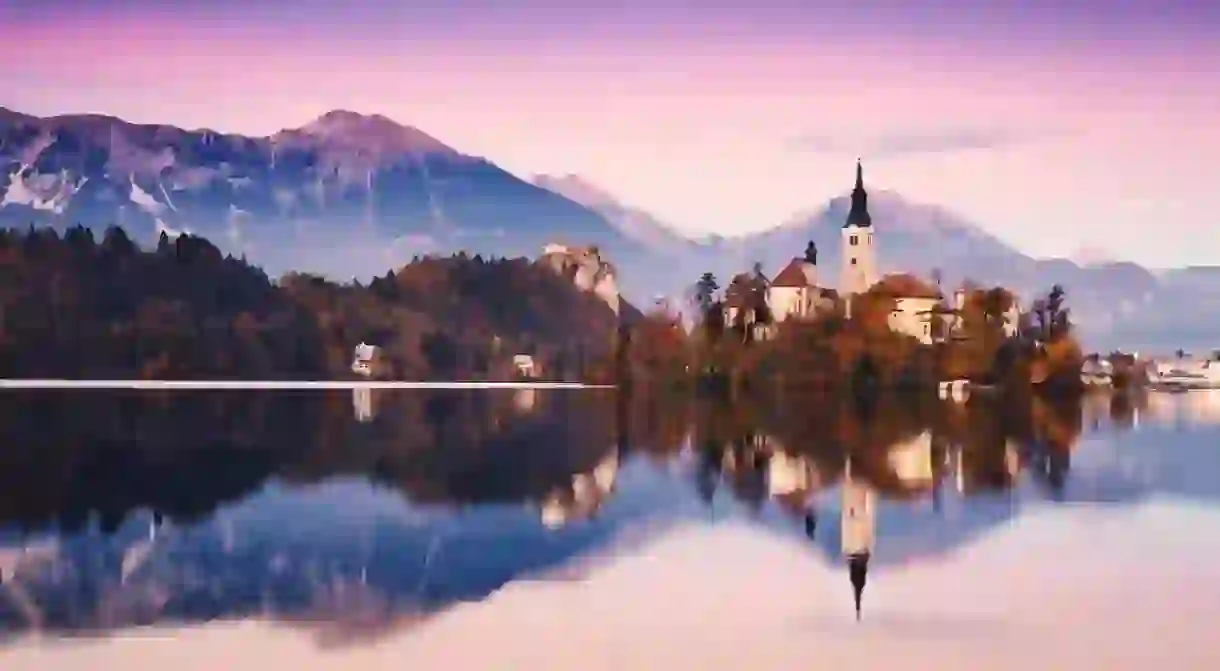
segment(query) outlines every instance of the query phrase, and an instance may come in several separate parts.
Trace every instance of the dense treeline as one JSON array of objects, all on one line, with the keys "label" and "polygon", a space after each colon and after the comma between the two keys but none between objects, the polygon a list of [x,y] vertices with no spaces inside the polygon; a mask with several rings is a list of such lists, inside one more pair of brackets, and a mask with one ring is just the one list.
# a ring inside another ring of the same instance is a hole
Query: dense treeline
[{"label": "dense treeline", "polygon": [[52,229],[0,230],[0,377],[260,379],[318,379],[349,375],[353,348],[361,340],[381,347],[378,374],[403,379],[449,378],[502,379],[512,375],[512,356],[532,354],[548,376],[577,376],[586,359],[608,353],[619,320],[606,305],[553,272],[526,259],[485,259],[481,256],[420,259],[369,283],[337,284],[318,277],[293,274],[276,283],[247,261],[224,255],[206,239],[186,234],[172,239],[163,233],[155,250],[141,250],[120,227],[109,227],[98,242],[89,229],[74,227],[61,236]]},{"label": "dense treeline", "polygon": [[714,277],[705,273],[693,291],[696,320],[688,329],[678,313],[659,306],[620,338],[628,353],[620,355],[620,375],[637,381],[687,384],[701,382],[720,388],[762,390],[927,388],[942,380],[967,379],[975,383],[1012,390],[1079,391],[1083,354],[1074,336],[1063,288],[1056,286],[1010,327],[1007,322],[1016,297],[1003,287],[967,288],[961,308],[952,308],[943,299],[930,316],[931,345],[891,327],[890,318],[897,306],[891,287],[876,288],[847,302],[830,291],[811,317],[777,321],[771,316],[762,282],[737,285],[740,307],[729,320]]}]

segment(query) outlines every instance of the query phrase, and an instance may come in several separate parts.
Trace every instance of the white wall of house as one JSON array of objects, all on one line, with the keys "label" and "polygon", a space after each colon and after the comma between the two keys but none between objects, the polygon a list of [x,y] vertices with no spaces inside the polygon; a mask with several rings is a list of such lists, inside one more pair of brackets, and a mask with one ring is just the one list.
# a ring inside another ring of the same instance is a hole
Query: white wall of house
[{"label": "white wall of house", "polygon": [[815,290],[805,287],[772,286],[768,290],[768,301],[772,314],[776,321],[783,321],[790,318],[805,318],[811,313],[811,305],[810,294]]},{"label": "white wall of house", "polygon": [[897,299],[895,309],[891,312],[888,322],[892,330],[909,335],[918,339],[925,344],[932,344],[932,334],[931,330],[932,318],[931,312],[938,303],[940,299],[930,298],[901,297]]}]

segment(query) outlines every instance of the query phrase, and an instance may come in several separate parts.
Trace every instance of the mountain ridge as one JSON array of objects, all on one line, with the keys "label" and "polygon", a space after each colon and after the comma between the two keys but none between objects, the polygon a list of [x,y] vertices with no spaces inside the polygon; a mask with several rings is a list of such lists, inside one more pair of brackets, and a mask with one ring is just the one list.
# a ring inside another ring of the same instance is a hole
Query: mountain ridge
[{"label": "mountain ridge", "polygon": [[[772,273],[814,240],[822,252],[823,278],[836,278],[848,200],[841,192],[771,228],[737,236],[689,236],[578,175],[522,177],[451,146],[421,130],[381,116],[334,109],[297,128],[257,137],[161,124],[135,124],[105,114],[67,114],[41,118],[0,107],[0,225],[20,228],[32,223],[62,228],[78,223],[96,229],[119,223],[141,241],[186,231],[206,236],[226,251],[248,255],[272,274],[301,269],[343,279],[370,276],[414,257],[463,249],[486,255],[537,257],[547,243],[595,247],[621,271],[621,291],[641,305],[656,295],[682,297],[702,272],[714,272],[722,281],[760,261]],[[1185,319],[1220,325],[1220,307],[1210,311],[1220,279],[1206,269],[1178,269],[1156,274],[1131,261],[1084,267],[1068,259],[1038,259],[1025,254],[944,206],[922,204],[890,191],[874,188],[869,206],[877,225],[881,268],[930,276],[935,269],[949,283],[966,279],[1009,286],[1028,298],[1057,283],[1066,285],[1077,321],[1091,333],[1104,334],[1127,322],[1140,321],[1139,330],[1171,330]]]}]

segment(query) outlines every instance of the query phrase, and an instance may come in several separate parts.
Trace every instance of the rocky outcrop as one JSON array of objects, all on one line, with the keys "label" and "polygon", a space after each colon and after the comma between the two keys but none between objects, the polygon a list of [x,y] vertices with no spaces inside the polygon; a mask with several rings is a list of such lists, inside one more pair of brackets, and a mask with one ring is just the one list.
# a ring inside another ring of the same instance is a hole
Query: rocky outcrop
[{"label": "rocky outcrop", "polygon": [[614,266],[602,257],[597,247],[570,247],[558,244],[548,244],[538,262],[569,278],[582,290],[593,293],[606,302],[615,314],[620,314],[621,296]]}]

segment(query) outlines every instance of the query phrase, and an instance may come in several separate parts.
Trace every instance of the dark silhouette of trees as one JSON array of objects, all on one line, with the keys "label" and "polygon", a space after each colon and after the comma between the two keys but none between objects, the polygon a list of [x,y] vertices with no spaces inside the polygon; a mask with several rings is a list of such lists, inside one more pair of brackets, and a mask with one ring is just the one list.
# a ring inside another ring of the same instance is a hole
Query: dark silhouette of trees
[{"label": "dark silhouette of trees", "polygon": [[694,293],[694,302],[701,315],[705,315],[710,311],[712,306],[716,301],[716,294],[720,287],[713,273],[709,272],[705,272],[696,283]]},{"label": "dark silhouette of trees", "polygon": [[75,225],[60,238],[53,229],[0,230],[0,377],[94,378],[325,379],[349,375],[353,349],[361,340],[380,347],[384,374],[413,379],[448,377],[506,379],[511,373],[511,357],[529,349],[545,370],[550,358],[610,351],[619,319],[597,297],[579,290],[552,271],[526,259],[487,260],[480,257],[425,258],[372,280],[368,285],[338,284],[317,276],[293,273],[274,283],[261,269],[225,254],[201,236],[161,234],[154,250],[142,251],[120,227],[108,227],[98,244],[88,230]]}]

